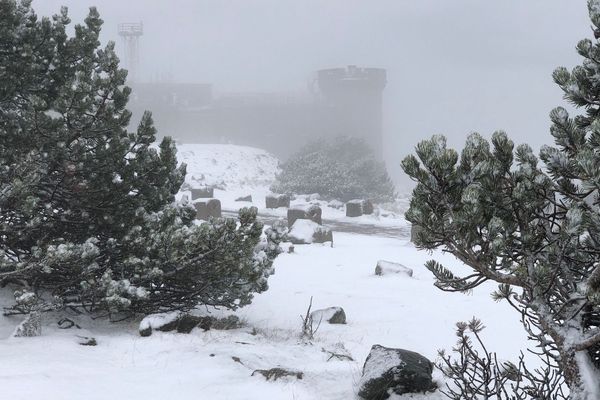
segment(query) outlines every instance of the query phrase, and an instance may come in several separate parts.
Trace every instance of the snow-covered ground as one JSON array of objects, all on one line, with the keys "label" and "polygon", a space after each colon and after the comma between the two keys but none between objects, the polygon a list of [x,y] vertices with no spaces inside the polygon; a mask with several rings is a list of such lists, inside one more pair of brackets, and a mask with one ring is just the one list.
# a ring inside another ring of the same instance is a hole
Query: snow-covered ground
[{"label": "snow-covered ground", "polygon": [[[171,398],[184,399],[238,400],[263,399],[347,400],[354,398],[362,366],[372,344],[416,350],[434,361],[438,348],[449,349],[454,343],[454,323],[476,315],[482,318],[487,326],[485,333],[490,348],[495,349],[502,358],[514,358],[526,343],[516,315],[503,304],[496,304],[489,297],[490,287],[480,289],[470,296],[444,293],[434,288],[431,275],[422,265],[429,255],[416,251],[406,239],[382,238],[351,234],[337,234],[335,246],[321,245],[296,246],[296,253],[281,255],[276,262],[276,274],[270,278],[270,290],[255,297],[253,304],[236,312],[248,326],[230,331],[203,331],[197,328],[190,334],[164,333],[156,332],[148,338],[139,337],[136,323],[114,324],[73,317],[83,328],[57,329],[58,316],[46,316],[43,336],[34,338],[8,338],[20,318],[1,318],[0,362],[0,382],[3,392],[13,400],[37,398],[41,395],[47,400],[104,399],[111,398],[139,400]],[[346,325],[321,324],[311,345],[299,339],[301,324],[300,315],[305,313],[312,295],[314,309],[336,306],[344,307],[348,320]],[[252,370],[283,367],[304,372],[304,379],[289,378],[275,382],[267,382],[262,376],[251,376]],[[378,259],[399,262],[414,269],[413,279],[401,275],[375,276],[374,270]],[[321,350],[334,350],[342,344],[356,361],[327,361],[329,355]],[[98,346],[80,346],[81,337],[96,337]],[[457,266],[457,261],[435,253],[435,258]],[[441,394],[413,398],[442,399]]]},{"label": "snow-covered ground", "polygon": [[[189,191],[185,189],[209,186],[215,187],[214,196],[220,200],[223,210],[236,211],[240,208],[253,205],[259,209],[259,213],[276,217],[286,217],[287,208],[269,209],[265,208],[265,197],[271,193],[269,189],[279,170],[279,160],[264,150],[245,146],[218,144],[207,145],[199,144],[179,144],[178,149],[178,159],[187,164],[186,184],[180,195],[190,195]],[[304,206],[308,204],[318,204],[323,209],[323,219],[360,224],[391,226],[403,226],[407,224],[402,215],[408,206],[408,197],[403,197],[394,204],[386,204],[383,208],[377,207],[374,214],[353,218],[345,217],[345,207],[337,208],[331,207],[329,202],[311,198],[307,194],[298,196],[291,201],[291,206]],[[252,194],[252,202],[240,201],[235,200]]]},{"label": "snow-covered ground", "polygon": [[264,150],[252,147],[221,144],[177,144],[178,159],[187,164],[187,171],[186,182],[193,187],[207,185],[218,186],[229,191],[236,191],[241,188],[252,188],[269,186],[279,171],[279,160]]},{"label": "snow-covered ground", "polygon": [[[516,314],[503,303],[494,303],[489,295],[494,285],[481,286],[470,296],[444,293],[433,287],[433,277],[422,265],[431,257],[459,270],[465,266],[445,254],[418,252],[405,237],[394,238],[334,232],[335,246],[317,244],[296,246],[294,254],[281,254],[275,262],[275,274],[270,278],[268,291],[256,296],[252,304],[235,312],[247,326],[233,330],[204,332],[198,328],[188,334],[154,332],[150,337],[139,337],[137,321],[115,324],[92,320],[83,316],[71,316],[82,328],[58,329],[57,322],[60,316],[46,314],[42,336],[33,338],[11,338],[11,333],[21,317],[0,317],[0,397],[14,400],[40,398],[47,400],[111,399],[278,400],[349,400],[355,397],[363,363],[371,346],[376,344],[416,351],[434,361],[439,348],[450,349],[455,341],[454,324],[478,315],[488,328],[483,332],[489,348],[498,352],[500,358],[514,359],[527,344]],[[225,189],[216,193],[217,198],[233,197],[227,190],[255,196],[264,203],[255,190],[267,190],[269,182],[256,179],[259,174],[271,174],[277,169],[273,158],[256,149],[235,153],[239,148],[194,145],[181,148],[193,177],[205,170],[204,180],[221,179]],[[311,344],[300,339],[301,315],[305,313],[312,296],[313,310],[334,306],[343,306],[349,322],[345,325],[321,324]],[[274,382],[265,380],[262,376],[251,376],[254,370],[281,367],[304,372],[303,379],[287,378]],[[413,278],[400,274],[375,276],[374,272],[378,259],[400,263],[414,270]],[[338,351],[343,346],[356,361],[328,360],[329,356],[324,350]],[[436,393],[431,395],[397,396],[391,399],[443,399],[443,395]],[[255,170],[242,178],[225,166],[234,165],[241,171]],[[11,302],[10,293],[0,291],[0,307]],[[210,154],[221,154],[213,171],[205,166],[205,162],[213,163]],[[84,337],[95,337],[98,346],[81,346]],[[390,223],[384,218],[370,217],[369,223]],[[230,314],[226,310],[210,311],[217,316]],[[402,218],[395,218],[393,223],[406,224]],[[324,219],[329,217],[329,210],[323,207]],[[188,182],[200,182],[189,177]]]}]

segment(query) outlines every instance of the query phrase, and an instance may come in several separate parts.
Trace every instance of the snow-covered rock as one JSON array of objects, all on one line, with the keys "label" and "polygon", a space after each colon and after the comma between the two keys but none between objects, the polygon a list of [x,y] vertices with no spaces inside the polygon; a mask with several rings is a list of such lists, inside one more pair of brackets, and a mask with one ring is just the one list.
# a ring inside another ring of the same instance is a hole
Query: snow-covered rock
[{"label": "snow-covered rock", "polygon": [[389,398],[392,392],[399,395],[410,393],[426,392],[435,388],[432,379],[433,364],[425,357],[415,352],[401,349],[387,348],[380,345],[373,345],[364,365],[358,395],[365,400],[380,400]]},{"label": "snow-covered rock", "polygon": [[322,224],[322,209],[317,205],[311,205],[307,206],[295,206],[287,210],[287,214],[288,226],[291,227],[297,219],[308,219],[320,225]]},{"label": "snow-covered rock", "polygon": [[308,219],[298,219],[293,224],[288,234],[289,240],[294,244],[305,244],[316,243],[333,242],[333,233],[329,228],[321,226],[315,222]]},{"label": "snow-covered rock", "polygon": [[375,275],[380,275],[399,274],[404,275],[411,278],[413,274],[413,270],[401,264],[382,260],[378,260],[375,270]]},{"label": "snow-covered rock", "polygon": [[178,319],[182,314],[181,312],[168,312],[170,313],[152,314],[147,316],[143,318],[139,325],[139,331],[140,335],[145,337],[151,335],[153,330],[157,330],[164,326],[169,324]]},{"label": "snow-covered rock", "polygon": [[289,242],[281,242],[279,245],[283,252],[286,253],[290,254],[294,252],[294,247],[293,243]]},{"label": "snow-covered rock", "polygon": [[278,194],[274,195],[267,195],[265,198],[265,205],[267,209],[273,209],[281,207],[286,207],[286,208],[290,206],[290,196],[285,194]]},{"label": "snow-covered rock", "polygon": [[341,307],[330,307],[328,308],[322,309],[311,312],[310,317],[313,323],[317,325],[323,322],[326,322],[332,324],[346,324],[346,315],[344,309]]},{"label": "snow-covered rock", "polygon": [[362,201],[362,211],[364,215],[369,215],[373,214],[374,210],[374,208],[373,203],[369,200],[367,199]]},{"label": "snow-covered rock", "polygon": [[356,200],[351,200],[346,203],[346,217],[358,217],[364,215],[370,215],[374,213],[374,206],[370,200],[360,199],[354,199]]},{"label": "snow-covered rock", "polygon": [[221,204],[220,200],[216,199],[211,199],[207,201],[199,201],[195,202],[196,215],[196,219],[207,220],[212,217],[215,218],[220,218],[222,215]]}]

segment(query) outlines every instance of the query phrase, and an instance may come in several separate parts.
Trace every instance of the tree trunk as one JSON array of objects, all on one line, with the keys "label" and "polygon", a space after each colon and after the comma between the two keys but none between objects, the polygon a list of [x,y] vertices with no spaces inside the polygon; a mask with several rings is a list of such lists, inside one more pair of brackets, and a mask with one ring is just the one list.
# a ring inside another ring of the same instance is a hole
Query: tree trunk
[{"label": "tree trunk", "polygon": [[587,351],[561,350],[561,368],[563,372],[566,383],[570,390],[569,400],[600,400],[600,373],[593,364]]}]

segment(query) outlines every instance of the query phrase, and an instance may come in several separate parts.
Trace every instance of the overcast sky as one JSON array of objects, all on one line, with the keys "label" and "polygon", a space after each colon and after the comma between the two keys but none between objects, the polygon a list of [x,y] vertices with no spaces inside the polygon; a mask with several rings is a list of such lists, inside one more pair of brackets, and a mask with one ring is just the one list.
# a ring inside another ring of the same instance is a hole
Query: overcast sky
[{"label": "overcast sky", "polygon": [[34,0],[33,5],[39,15],[54,14],[62,4],[68,5],[73,21],[82,21],[90,5],[96,5],[105,21],[104,40],[116,40],[117,23],[143,21],[145,31],[141,43],[142,76],[149,80],[159,76],[170,76],[174,81],[212,83],[218,91],[304,91],[312,70],[351,64],[386,68],[388,72],[384,111],[386,157],[390,168],[396,176],[401,158],[412,150],[419,140],[438,132],[447,135],[452,146],[461,146],[467,133],[477,131],[488,136],[495,130],[503,129],[518,142],[530,142],[536,147],[550,141],[548,115],[552,108],[563,103],[562,94],[552,81],[551,73],[559,64],[571,68],[580,61],[573,48],[580,39],[592,36],[585,0],[269,0]]}]

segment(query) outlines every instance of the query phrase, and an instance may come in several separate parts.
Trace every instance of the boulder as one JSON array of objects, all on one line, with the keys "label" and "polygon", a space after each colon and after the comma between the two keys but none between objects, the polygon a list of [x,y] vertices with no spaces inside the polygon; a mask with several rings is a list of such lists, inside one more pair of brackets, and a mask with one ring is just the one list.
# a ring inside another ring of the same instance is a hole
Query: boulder
[{"label": "boulder", "polygon": [[93,337],[80,337],[81,339],[82,340],[78,342],[79,345],[86,346],[97,346],[97,340]]},{"label": "boulder", "polygon": [[379,276],[393,274],[399,274],[404,275],[411,278],[413,274],[413,270],[401,264],[382,260],[378,260],[375,270],[375,275]]},{"label": "boulder", "polygon": [[351,217],[357,217],[363,215],[368,215],[373,214],[374,210],[373,204],[370,200],[366,199],[354,199],[356,200],[351,200],[346,203],[346,216]]},{"label": "boulder", "polygon": [[308,219],[320,225],[322,224],[322,209],[316,205],[312,205],[308,207],[297,207],[289,208],[287,212],[288,227],[291,228],[295,221],[299,219]]},{"label": "boulder", "polygon": [[368,215],[369,215],[373,214],[374,210],[374,208],[373,203],[369,200],[367,199],[362,201],[362,210],[363,214]]},{"label": "boulder", "polygon": [[193,200],[201,198],[213,198],[214,196],[214,191],[213,187],[204,187],[200,188],[195,188],[190,190],[192,199]]},{"label": "boulder", "polygon": [[207,201],[207,206],[209,217],[220,218],[222,215],[221,203],[220,200],[216,199],[211,199]]},{"label": "boulder", "polygon": [[358,217],[362,215],[363,215],[362,206],[362,200],[351,200],[346,203],[346,216],[349,217]]},{"label": "boulder", "polygon": [[287,215],[288,227],[291,228],[296,221],[296,220],[301,219],[308,219],[306,213],[305,209],[294,207],[296,208],[291,208],[287,210]]},{"label": "boulder", "polygon": [[315,326],[321,323],[326,322],[330,324],[346,324],[346,315],[342,307],[331,307],[323,309],[317,310],[310,313],[310,318]]},{"label": "boulder", "polygon": [[196,219],[207,220],[211,217],[216,218],[220,218],[222,215],[221,204],[220,200],[216,199],[211,199],[207,201],[200,201],[195,203],[196,213]]},{"label": "boulder", "polygon": [[322,225],[322,208],[317,205],[310,205],[306,211],[307,217],[314,222],[315,222],[320,225]]},{"label": "boulder", "polygon": [[234,200],[237,202],[252,202],[252,195],[249,195],[245,196],[239,197]]},{"label": "boulder", "polygon": [[328,228],[322,226],[313,221],[306,219],[297,219],[289,230],[287,237],[292,244],[303,244],[333,242],[333,232]]},{"label": "boulder", "polygon": [[13,333],[13,337],[32,337],[41,335],[41,313],[38,311],[31,311],[27,316],[15,329]]},{"label": "boulder", "polygon": [[358,393],[359,397],[365,400],[377,400],[388,399],[392,393],[400,395],[410,393],[428,392],[436,388],[432,380],[433,364],[426,358],[418,353],[402,349],[387,348],[379,345],[373,345],[364,365]]},{"label": "boulder", "polygon": [[316,226],[313,236],[313,243],[320,243],[331,242],[333,247],[333,234],[330,228],[329,228],[322,226],[318,226],[317,228]]},{"label": "boulder", "polygon": [[290,196],[288,195],[283,194],[279,194],[277,195],[267,195],[265,199],[266,204],[266,208],[270,208],[272,209],[282,207],[289,207],[290,205]]}]

